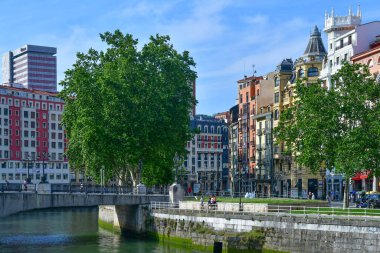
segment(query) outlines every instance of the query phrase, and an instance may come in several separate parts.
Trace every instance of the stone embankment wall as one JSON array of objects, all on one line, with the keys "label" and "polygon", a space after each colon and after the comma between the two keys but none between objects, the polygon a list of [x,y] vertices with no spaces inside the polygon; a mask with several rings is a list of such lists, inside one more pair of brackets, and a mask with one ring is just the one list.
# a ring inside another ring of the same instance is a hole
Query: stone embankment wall
[{"label": "stone embankment wall", "polygon": [[325,218],[313,216],[283,216],[259,214],[245,215],[246,216],[235,215],[204,213],[205,214],[187,212],[171,214],[164,211],[154,210],[150,229],[157,232],[163,240],[169,239],[173,241],[183,239],[184,241],[202,248],[212,248],[215,241],[223,242],[223,252],[231,252],[235,250],[245,250],[249,252],[259,251],[263,249],[272,250],[276,252],[355,252],[379,252],[380,246],[380,220],[351,220],[335,218]]}]

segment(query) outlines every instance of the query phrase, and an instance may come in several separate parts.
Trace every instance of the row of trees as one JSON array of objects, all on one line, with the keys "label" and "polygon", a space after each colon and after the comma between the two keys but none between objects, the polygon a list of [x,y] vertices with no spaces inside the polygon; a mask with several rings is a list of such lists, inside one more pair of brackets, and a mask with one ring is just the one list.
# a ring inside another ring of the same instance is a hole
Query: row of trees
[{"label": "row of trees", "polygon": [[[335,168],[337,172],[342,173],[346,176],[346,186],[350,185],[348,180],[357,172],[371,170],[375,176],[380,175],[380,102],[380,85],[369,72],[368,67],[363,65],[345,63],[338,73],[332,77],[333,88],[329,89],[323,88],[321,83],[306,84],[298,79],[295,90],[295,104],[281,113],[279,125],[275,132],[279,141],[286,143],[287,149],[295,155],[296,162],[311,169],[316,174],[322,166],[330,170]],[[346,187],[344,199],[347,207],[348,201],[348,187]]]},{"label": "row of trees", "polygon": [[76,61],[72,69],[65,71],[65,77],[61,84],[63,88],[60,95],[65,100],[65,110],[63,116],[63,121],[69,141],[67,155],[73,169],[84,169],[86,173],[96,180],[100,179],[100,169],[104,167],[106,179],[116,178],[123,184],[131,180],[135,186],[139,179],[139,165],[143,164],[143,182],[148,185],[161,185],[173,182],[173,174],[174,158],[176,153],[180,156],[185,154],[185,144],[192,137],[192,132],[189,126],[189,113],[196,102],[192,92],[192,84],[196,78],[195,63],[187,51],[179,54],[173,47],[168,36],[152,36],[149,42],[138,49],[138,41],[129,34],[124,34],[118,30],[113,33],[107,32],[100,35],[101,40],[109,46],[104,52],[91,49],[86,53],[78,53]]}]

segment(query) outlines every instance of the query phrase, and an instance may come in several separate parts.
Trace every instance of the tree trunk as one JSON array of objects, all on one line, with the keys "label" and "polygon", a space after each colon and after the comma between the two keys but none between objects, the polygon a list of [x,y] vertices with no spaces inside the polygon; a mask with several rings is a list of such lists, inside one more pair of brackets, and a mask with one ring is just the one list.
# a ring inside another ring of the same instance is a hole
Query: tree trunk
[{"label": "tree trunk", "polygon": [[345,187],[343,201],[343,208],[349,208],[349,177],[346,176],[345,179]]},{"label": "tree trunk", "polygon": [[377,192],[377,180],[376,176],[373,176],[373,182],[372,191]]}]

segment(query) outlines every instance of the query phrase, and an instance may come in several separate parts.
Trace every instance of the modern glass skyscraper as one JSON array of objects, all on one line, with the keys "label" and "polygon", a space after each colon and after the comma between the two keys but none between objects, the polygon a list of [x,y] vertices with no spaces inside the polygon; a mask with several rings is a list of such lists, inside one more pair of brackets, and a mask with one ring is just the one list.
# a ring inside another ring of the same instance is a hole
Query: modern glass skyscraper
[{"label": "modern glass skyscraper", "polygon": [[11,86],[16,86],[36,90],[40,90],[53,92],[57,91],[57,62],[55,54],[57,53],[57,49],[53,47],[49,47],[32,45],[26,45],[13,51],[10,51],[3,55],[3,71],[2,69],[3,84]]}]

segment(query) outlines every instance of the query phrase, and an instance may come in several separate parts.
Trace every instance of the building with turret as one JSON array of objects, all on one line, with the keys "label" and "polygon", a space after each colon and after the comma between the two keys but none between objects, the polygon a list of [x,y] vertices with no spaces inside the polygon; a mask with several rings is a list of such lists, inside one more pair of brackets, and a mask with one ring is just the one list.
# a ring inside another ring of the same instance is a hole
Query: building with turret
[{"label": "building with turret", "polygon": [[325,24],[324,31],[327,35],[328,41],[328,52],[323,64],[323,68],[320,77],[326,87],[331,88],[331,76],[337,72],[341,67],[343,62],[346,61],[351,62],[351,57],[361,53],[370,49],[369,46],[379,33],[380,29],[380,21],[375,21],[364,24],[361,24],[362,16],[360,6],[358,6],[357,15],[352,14],[351,7],[347,16],[336,16],[333,10],[330,15],[325,13]]},{"label": "building with turret", "polygon": [[[321,33],[316,25],[315,26],[303,55],[297,59],[294,63],[289,59],[283,60],[277,67],[275,72],[274,107],[274,114],[273,125],[278,127],[279,116],[283,110],[294,105],[294,95],[297,78],[306,84],[316,83],[322,68],[322,63],[327,53],[321,38]],[[319,175],[312,174],[308,168],[302,167],[295,162],[294,155],[287,152],[283,145],[274,144],[274,178],[273,187],[274,193],[282,196],[301,197],[305,198],[310,191],[317,197],[321,197],[323,190],[323,174]]]}]

